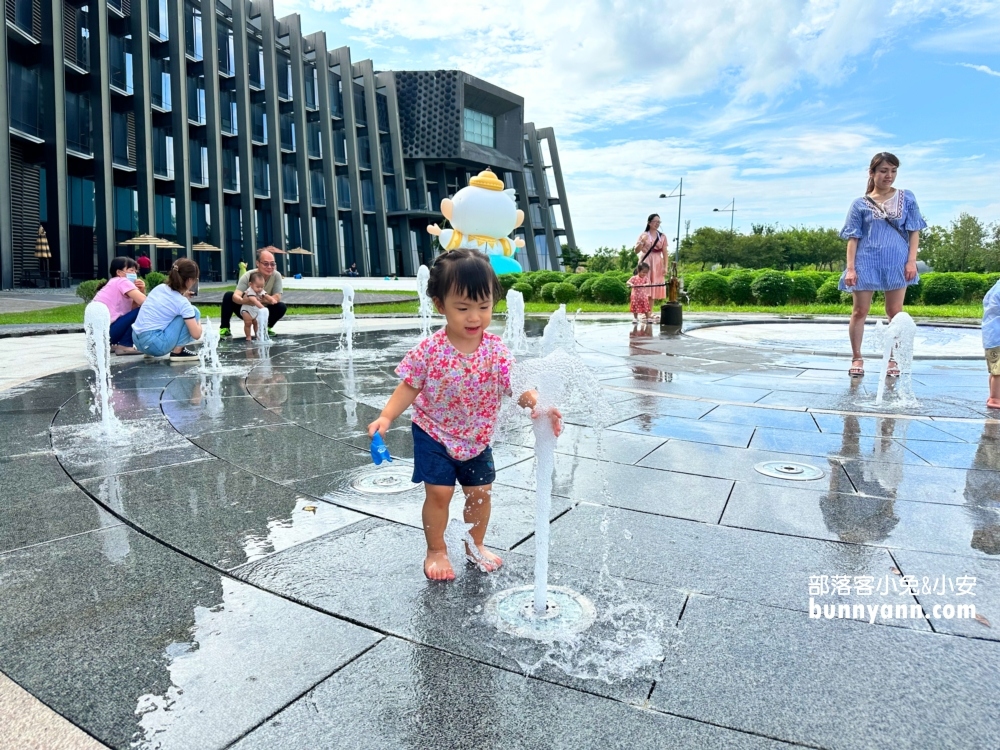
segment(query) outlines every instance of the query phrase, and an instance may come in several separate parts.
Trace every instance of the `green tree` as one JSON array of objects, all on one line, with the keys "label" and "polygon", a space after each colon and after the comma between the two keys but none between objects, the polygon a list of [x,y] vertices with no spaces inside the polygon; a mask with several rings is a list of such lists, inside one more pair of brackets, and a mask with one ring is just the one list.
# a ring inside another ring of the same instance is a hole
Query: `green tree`
[{"label": "green tree", "polygon": [[564,244],[561,247],[561,253],[559,257],[560,263],[569,271],[574,271],[579,265],[585,265],[590,257],[577,248]]}]

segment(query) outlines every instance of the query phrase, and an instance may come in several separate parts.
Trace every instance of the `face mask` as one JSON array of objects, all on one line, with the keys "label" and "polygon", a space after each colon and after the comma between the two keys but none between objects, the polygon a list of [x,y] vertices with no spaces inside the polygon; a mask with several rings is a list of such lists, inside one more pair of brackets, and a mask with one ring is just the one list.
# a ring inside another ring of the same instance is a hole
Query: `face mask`
[{"label": "face mask", "polygon": [[137,274],[133,273],[128,273],[127,272],[126,277],[128,280],[133,282],[137,280]]}]

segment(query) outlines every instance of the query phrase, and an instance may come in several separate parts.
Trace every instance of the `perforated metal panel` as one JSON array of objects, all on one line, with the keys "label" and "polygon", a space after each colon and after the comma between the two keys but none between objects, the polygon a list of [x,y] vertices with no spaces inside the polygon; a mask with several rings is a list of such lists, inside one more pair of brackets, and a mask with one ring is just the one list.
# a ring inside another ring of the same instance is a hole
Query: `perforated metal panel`
[{"label": "perforated metal panel", "polygon": [[395,78],[399,108],[400,129],[404,158],[456,158],[460,155],[461,135],[461,112],[459,104],[459,71],[428,71],[396,72]]}]

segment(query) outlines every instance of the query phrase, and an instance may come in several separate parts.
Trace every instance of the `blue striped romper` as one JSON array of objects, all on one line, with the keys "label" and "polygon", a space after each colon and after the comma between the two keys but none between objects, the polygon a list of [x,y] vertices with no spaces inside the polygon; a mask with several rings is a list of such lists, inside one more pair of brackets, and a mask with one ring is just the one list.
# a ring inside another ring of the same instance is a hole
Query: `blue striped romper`
[{"label": "blue striped romper", "polygon": [[855,269],[857,276],[857,285],[848,288],[844,282],[845,271],[839,282],[839,289],[846,292],[863,291],[882,291],[899,289],[918,282],[919,276],[907,283],[904,273],[909,251],[908,232],[923,230],[927,225],[920,213],[918,205],[912,192],[900,189],[886,203],[884,212],[863,198],[856,199],[852,204],[840,235],[842,239],[857,238],[858,242],[855,259]]}]

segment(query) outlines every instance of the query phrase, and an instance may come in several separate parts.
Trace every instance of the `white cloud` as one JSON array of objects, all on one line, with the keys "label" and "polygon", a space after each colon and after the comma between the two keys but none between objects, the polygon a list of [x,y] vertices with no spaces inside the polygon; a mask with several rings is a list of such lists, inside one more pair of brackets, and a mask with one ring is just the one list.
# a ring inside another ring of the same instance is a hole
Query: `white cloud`
[{"label": "white cloud", "polygon": [[1000,77],[1000,71],[996,71],[985,65],[978,65],[966,63],[958,63],[958,65],[980,72],[984,73],[991,76]]}]

